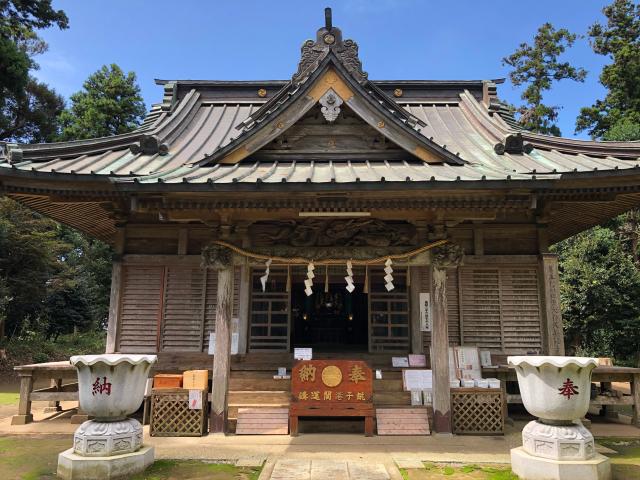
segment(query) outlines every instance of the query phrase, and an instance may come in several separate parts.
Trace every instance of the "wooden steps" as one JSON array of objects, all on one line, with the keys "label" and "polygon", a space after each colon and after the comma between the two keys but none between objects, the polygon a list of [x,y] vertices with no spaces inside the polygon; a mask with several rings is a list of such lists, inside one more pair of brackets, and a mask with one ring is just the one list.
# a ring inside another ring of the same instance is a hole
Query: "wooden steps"
[{"label": "wooden steps", "polygon": [[239,408],[236,426],[235,433],[239,435],[287,435],[289,432],[289,408]]},{"label": "wooden steps", "polygon": [[423,407],[414,407],[410,408],[376,408],[377,435],[426,435],[430,434],[429,423],[427,409]]}]

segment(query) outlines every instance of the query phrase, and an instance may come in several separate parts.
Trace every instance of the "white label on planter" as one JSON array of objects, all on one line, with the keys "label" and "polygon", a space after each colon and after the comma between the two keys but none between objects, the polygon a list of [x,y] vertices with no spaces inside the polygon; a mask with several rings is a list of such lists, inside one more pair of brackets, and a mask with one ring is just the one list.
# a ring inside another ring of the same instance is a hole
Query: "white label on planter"
[{"label": "white label on planter", "polygon": [[189,409],[194,410],[201,410],[202,408],[202,391],[200,390],[189,390]]}]

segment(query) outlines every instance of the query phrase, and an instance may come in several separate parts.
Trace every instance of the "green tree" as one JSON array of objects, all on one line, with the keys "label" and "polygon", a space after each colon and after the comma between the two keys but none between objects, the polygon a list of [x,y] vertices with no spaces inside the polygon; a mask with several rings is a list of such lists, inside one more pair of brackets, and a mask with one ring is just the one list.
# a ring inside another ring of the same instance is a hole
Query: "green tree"
[{"label": "green tree", "polygon": [[35,80],[29,72],[38,67],[33,57],[47,50],[47,44],[39,38],[35,30],[56,26],[62,29],[68,28],[68,20],[63,11],[52,9],[51,0],[9,0],[0,2],[0,140],[10,141],[31,142],[50,140],[57,131],[57,117],[63,108],[63,99],[44,84]]},{"label": "green tree", "polygon": [[93,74],[84,82],[83,90],[71,95],[71,107],[63,112],[60,116],[62,127],[60,138],[64,140],[100,137],[126,133],[136,128],[141,121],[146,111],[139,87],[136,82],[136,75],[132,71],[125,74],[120,67],[115,64],[103,67]]},{"label": "green tree", "polygon": [[640,56],[640,6],[631,0],[616,0],[602,10],[607,20],[606,26],[596,21],[589,30],[590,43],[595,53],[608,57],[612,62],[604,67],[599,78],[607,93],[604,99],[598,100],[590,107],[582,108],[576,123],[576,131],[587,131],[594,138],[633,140],[640,139]]},{"label": "green tree", "polygon": [[561,289],[561,301],[565,330],[565,338],[572,351],[579,354],[614,357],[618,363],[637,363],[640,359],[640,304],[637,300],[640,296],[640,274],[632,258],[621,245],[614,230],[603,227],[596,227],[591,230],[577,235],[555,246],[560,257]]},{"label": "green tree", "polygon": [[539,133],[560,136],[560,129],[555,125],[560,107],[543,104],[543,94],[551,88],[554,82],[566,79],[583,82],[587,73],[584,69],[574,67],[568,62],[562,62],[559,58],[566,50],[574,44],[577,36],[564,28],[557,30],[549,23],[544,23],[538,30],[531,45],[523,42],[514,53],[502,59],[502,64],[512,67],[509,77],[513,85],[525,87],[520,98],[526,103],[517,109],[519,123],[527,130]]}]

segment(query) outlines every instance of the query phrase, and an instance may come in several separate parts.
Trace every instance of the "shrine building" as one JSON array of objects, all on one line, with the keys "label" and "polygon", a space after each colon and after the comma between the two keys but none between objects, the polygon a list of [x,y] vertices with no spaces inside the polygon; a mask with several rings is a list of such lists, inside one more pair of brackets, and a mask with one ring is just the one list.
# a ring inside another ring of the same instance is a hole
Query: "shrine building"
[{"label": "shrine building", "polygon": [[[500,355],[533,353],[564,355],[557,256],[548,250],[551,245],[640,205],[639,143],[583,141],[524,132],[497,94],[502,80],[370,80],[362,64],[356,42],[345,38],[329,17],[314,39],[305,42],[290,79],[260,81],[156,80],[164,95],[134,132],[110,137],[45,144],[5,144],[0,157],[0,192],[33,210],[114,246],[107,352],[157,353],[161,372],[209,368],[213,379],[211,431],[233,431],[238,408],[247,405],[289,405],[290,382],[271,383],[278,367],[293,368],[293,348],[312,348],[314,359],[364,361],[376,370],[391,367],[391,356],[425,353],[434,378],[433,423],[436,432],[451,432],[449,345],[472,345]],[[374,406],[407,405],[407,394],[401,387],[373,382]],[[211,338],[215,338],[215,355],[208,353]]]}]

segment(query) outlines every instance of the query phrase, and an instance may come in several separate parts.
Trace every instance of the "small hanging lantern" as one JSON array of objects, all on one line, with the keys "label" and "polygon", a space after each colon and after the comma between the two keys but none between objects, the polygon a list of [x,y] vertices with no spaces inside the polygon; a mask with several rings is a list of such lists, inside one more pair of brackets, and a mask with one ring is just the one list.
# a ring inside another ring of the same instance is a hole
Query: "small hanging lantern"
[{"label": "small hanging lantern", "polygon": [[393,274],[392,261],[389,257],[385,262],[385,266],[384,271],[386,274],[384,278],[385,282],[385,288],[389,291],[393,290],[395,288],[393,284]]},{"label": "small hanging lantern", "polygon": [[270,266],[272,262],[272,259],[268,259],[265,263],[266,268],[265,271],[264,275],[260,277],[260,279],[262,287],[262,291],[265,292],[266,288],[266,283],[268,279],[270,272]]},{"label": "small hanging lantern", "polygon": [[353,292],[355,288],[353,280],[353,276],[352,263],[350,259],[348,262],[347,260],[347,265],[346,272],[347,270],[347,275],[348,276],[344,277],[347,283],[346,289],[349,293]]}]

